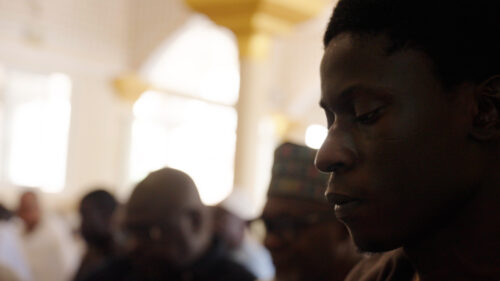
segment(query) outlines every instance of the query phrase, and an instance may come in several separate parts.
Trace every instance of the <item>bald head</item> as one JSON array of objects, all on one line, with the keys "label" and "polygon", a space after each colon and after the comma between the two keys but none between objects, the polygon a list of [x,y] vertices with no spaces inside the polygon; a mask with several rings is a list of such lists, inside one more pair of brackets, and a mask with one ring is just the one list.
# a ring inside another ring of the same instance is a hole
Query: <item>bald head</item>
[{"label": "bald head", "polygon": [[183,210],[192,208],[197,209],[204,208],[199,196],[196,186],[192,179],[185,172],[170,168],[164,168],[151,173],[137,185],[131,196],[127,205],[127,214],[128,218],[140,216],[143,219],[155,221],[161,220],[167,214],[179,212]]},{"label": "bald head", "polygon": [[144,256],[162,260],[171,265],[179,267],[187,266],[201,256],[210,244],[213,234],[211,210],[201,202],[195,183],[185,172],[169,168],[164,168],[151,173],[136,186],[126,206],[126,215],[125,220],[126,226],[131,232],[135,232],[139,241],[135,250],[141,252],[140,256]]}]

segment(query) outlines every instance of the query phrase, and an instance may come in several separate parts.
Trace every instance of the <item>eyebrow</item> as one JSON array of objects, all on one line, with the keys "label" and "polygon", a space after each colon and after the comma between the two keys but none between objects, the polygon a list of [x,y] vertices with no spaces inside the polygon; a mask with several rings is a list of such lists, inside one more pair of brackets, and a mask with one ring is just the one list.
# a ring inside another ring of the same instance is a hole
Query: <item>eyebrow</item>
[{"label": "eyebrow", "polygon": [[330,107],[329,104],[331,104],[333,109],[337,109],[353,99],[356,95],[358,93],[362,90],[365,90],[366,88],[359,85],[353,85],[343,90],[339,95],[335,96],[333,100],[331,100],[331,103],[326,101],[322,97],[319,104],[321,108],[326,109]]},{"label": "eyebrow", "polygon": [[[342,91],[341,93],[336,96],[329,102],[323,99],[323,95],[319,103],[319,106],[324,109],[330,108],[329,104],[331,104],[332,111],[337,111],[344,106],[350,102],[359,95],[367,94],[377,95],[380,99],[383,95],[388,100],[388,93],[393,91],[391,89],[380,87],[373,88],[364,86],[359,84],[354,85],[350,86]],[[384,93],[385,95],[380,94]]]}]

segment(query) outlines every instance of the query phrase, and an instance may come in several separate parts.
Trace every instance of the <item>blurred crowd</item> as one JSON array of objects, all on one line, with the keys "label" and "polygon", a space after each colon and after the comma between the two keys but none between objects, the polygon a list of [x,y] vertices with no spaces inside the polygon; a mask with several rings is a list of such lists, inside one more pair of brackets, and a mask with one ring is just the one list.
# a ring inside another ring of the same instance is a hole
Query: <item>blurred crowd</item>
[{"label": "blurred crowd", "polygon": [[27,190],[21,194],[16,208],[12,211],[0,205],[0,281],[116,281],[205,280],[209,281],[236,280],[241,281],[250,280],[305,281],[342,280],[360,258],[344,226],[337,221],[324,196],[327,175],[319,172],[313,165],[315,151],[307,147],[290,143],[284,143],[276,149],[267,202],[261,214],[257,215],[250,213],[250,196],[248,190],[237,188],[223,201],[214,207],[202,204],[196,185],[188,174],[168,167],[152,172],[137,184],[127,202],[120,202],[104,187],[94,188],[81,198],[78,208],[80,221],[76,229],[63,219],[44,210],[37,191]]}]

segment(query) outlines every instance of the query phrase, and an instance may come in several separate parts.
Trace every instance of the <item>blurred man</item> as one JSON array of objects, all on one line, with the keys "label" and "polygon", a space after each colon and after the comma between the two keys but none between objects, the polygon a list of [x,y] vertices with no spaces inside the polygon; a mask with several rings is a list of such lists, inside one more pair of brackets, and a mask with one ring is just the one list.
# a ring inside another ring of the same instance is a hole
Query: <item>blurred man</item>
[{"label": "blurred man", "polygon": [[102,189],[97,189],[85,195],[81,201],[79,210],[81,218],[81,234],[86,243],[86,251],[74,280],[83,280],[86,276],[104,265],[117,254],[118,246],[115,240],[113,220],[113,216],[118,206],[117,202],[113,195]]},{"label": "blurred man", "polygon": [[15,274],[16,273],[9,268],[1,264],[0,264],[0,280],[5,281],[23,281]]},{"label": "blurred man", "polygon": [[319,172],[314,166],[314,159],[316,151],[304,146],[288,143],[284,143],[277,148],[275,152],[272,177],[268,193],[268,200],[265,206],[262,217],[267,229],[265,244],[271,252],[276,269],[276,280],[281,281],[342,281],[349,271],[359,259],[346,229],[335,217],[331,211],[324,196],[328,176]]},{"label": "blurred man", "polygon": [[327,195],[338,218],[346,224],[356,245],[363,251],[388,253],[374,256],[359,265],[347,280],[364,281],[368,280],[477,281],[500,280],[500,109],[500,41],[496,38],[500,31],[500,1],[422,0],[340,0],[327,29],[324,40],[325,50],[321,67],[322,94],[320,103],[325,112],[329,130],[328,135],[317,155],[317,167],[331,174]]},{"label": "blurred man", "polygon": [[129,238],[129,253],[126,257],[111,264],[86,280],[92,281],[123,281],[154,281],[167,280],[192,281],[205,280],[215,281],[238,280],[255,280],[254,276],[247,271],[241,266],[232,262],[225,256],[220,243],[215,239],[214,232],[212,213],[210,208],[202,204],[194,182],[186,173],[173,169],[165,168],[152,173],[137,185],[126,205],[124,224],[125,229]]},{"label": "blurred man", "polygon": [[38,196],[34,192],[28,191],[21,194],[17,211],[17,216],[23,221],[24,225],[24,233],[30,233],[34,232],[41,221],[42,214],[40,205],[38,200]]},{"label": "blurred man", "polygon": [[22,194],[20,198],[17,213],[22,222],[20,226],[19,232],[24,253],[27,260],[33,277],[38,281],[66,281],[73,275],[76,266],[77,256],[75,242],[71,236],[70,229],[57,219],[48,215],[43,215],[37,194],[32,191],[27,191]]},{"label": "blurred man", "polygon": [[19,279],[21,281],[33,281],[33,279],[26,258],[23,253],[21,240],[17,231],[15,222],[12,216],[12,212],[0,204],[0,280],[11,280],[12,278]]},{"label": "blurred man", "polygon": [[257,217],[250,204],[251,196],[240,188],[235,188],[232,193],[215,207],[216,228],[217,234],[223,241],[226,248],[228,249],[230,257],[236,262],[242,265],[255,275],[261,281],[270,280],[274,279],[275,271],[269,251],[251,234],[249,227],[249,222]]}]

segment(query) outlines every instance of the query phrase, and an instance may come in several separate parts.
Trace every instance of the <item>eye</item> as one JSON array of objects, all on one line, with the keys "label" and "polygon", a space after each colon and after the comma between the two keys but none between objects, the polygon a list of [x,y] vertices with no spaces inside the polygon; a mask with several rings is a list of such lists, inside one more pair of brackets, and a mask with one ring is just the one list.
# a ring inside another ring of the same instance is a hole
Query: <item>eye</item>
[{"label": "eye", "polygon": [[383,111],[386,107],[387,106],[383,106],[376,108],[376,109],[360,115],[357,115],[354,119],[355,122],[360,124],[363,125],[371,125],[375,123],[380,117],[381,116]]},{"label": "eye", "polygon": [[327,128],[330,128],[333,124],[335,120],[335,118],[334,114],[325,109],[324,111],[326,116],[327,122]]}]

